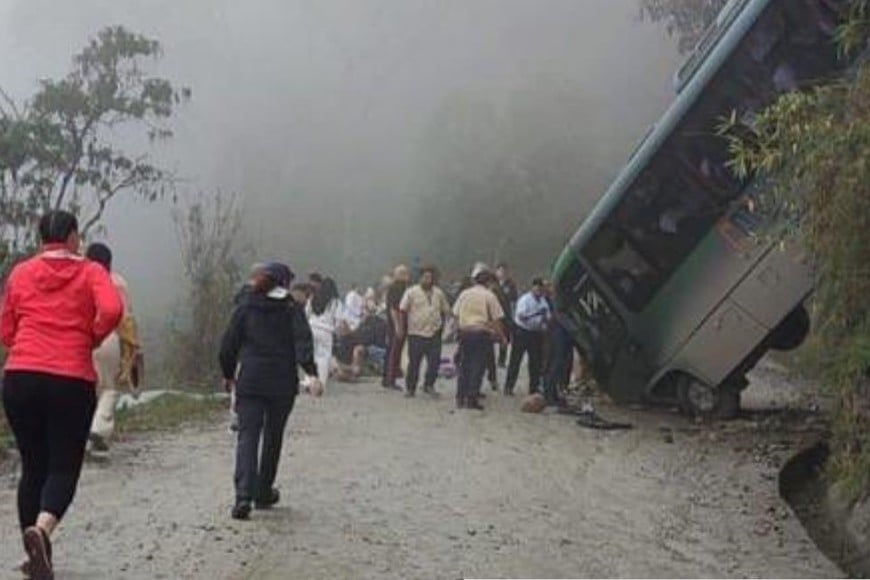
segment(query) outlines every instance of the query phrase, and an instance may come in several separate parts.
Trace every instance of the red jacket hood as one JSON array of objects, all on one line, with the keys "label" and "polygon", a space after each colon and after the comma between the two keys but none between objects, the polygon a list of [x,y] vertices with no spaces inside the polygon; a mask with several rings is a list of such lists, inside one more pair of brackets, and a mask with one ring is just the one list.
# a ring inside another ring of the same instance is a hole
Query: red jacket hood
[{"label": "red jacket hood", "polygon": [[66,250],[58,249],[48,249],[40,255],[34,266],[34,283],[39,290],[50,292],[58,291],[64,288],[82,272],[86,264],[85,260],[81,257]]}]

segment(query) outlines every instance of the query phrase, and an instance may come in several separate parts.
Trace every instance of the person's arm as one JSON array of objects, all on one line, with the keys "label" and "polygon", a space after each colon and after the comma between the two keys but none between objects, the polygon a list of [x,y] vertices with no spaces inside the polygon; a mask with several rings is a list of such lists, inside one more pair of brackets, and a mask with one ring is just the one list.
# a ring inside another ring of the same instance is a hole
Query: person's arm
[{"label": "person's arm", "polygon": [[399,303],[399,308],[394,313],[396,324],[396,336],[401,340],[404,336],[407,325],[408,314],[411,307],[410,288],[404,292],[404,293]]},{"label": "person's arm", "polygon": [[245,309],[243,305],[235,308],[229,324],[222,338],[219,356],[220,365],[226,387],[228,387],[234,384],[239,355],[243,344],[244,334],[244,325]]},{"label": "person's arm", "polygon": [[13,283],[15,276],[14,270],[7,279],[3,290],[2,307],[2,315],[0,315],[0,335],[3,345],[8,349],[12,347],[17,330],[17,302],[13,287]]},{"label": "person's arm", "polygon": [[494,294],[490,293],[491,294],[487,299],[487,309],[490,319],[490,324],[494,337],[502,344],[507,344],[507,334],[503,320],[506,314],[501,306],[498,299]]},{"label": "person's arm", "polygon": [[94,264],[91,268],[90,282],[92,295],[96,309],[96,316],[93,327],[94,341],[95,346],[101,344],[118,326],[124,313],[124,305],[121,296],[110,275],[100,266]]},{"label": "person's arm", "polygon": [[312,331],[303,310],[297,305],[292,306],[293,317],[292,322],[293,326],[294,344],[297,364],[302,368],[309,377],[317,377],[317,367],[314,358],[314,348]]}]

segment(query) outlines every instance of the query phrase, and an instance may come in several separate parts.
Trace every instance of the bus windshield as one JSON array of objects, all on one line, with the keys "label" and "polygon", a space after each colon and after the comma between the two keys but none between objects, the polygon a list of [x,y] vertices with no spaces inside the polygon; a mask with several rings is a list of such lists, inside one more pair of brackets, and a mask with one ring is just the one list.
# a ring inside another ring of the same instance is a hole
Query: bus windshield
[{"label": "bus windshield", "polygon": [[612,309],[603,296],[596,288],[593,280],[579,261],[574,260],[562,274],[558,291],[560,311],[568,314],[578,342],[591,362],[597,380],[605,380],[615,363],[616,355],[625,336],[625,325],[619,315]]}]

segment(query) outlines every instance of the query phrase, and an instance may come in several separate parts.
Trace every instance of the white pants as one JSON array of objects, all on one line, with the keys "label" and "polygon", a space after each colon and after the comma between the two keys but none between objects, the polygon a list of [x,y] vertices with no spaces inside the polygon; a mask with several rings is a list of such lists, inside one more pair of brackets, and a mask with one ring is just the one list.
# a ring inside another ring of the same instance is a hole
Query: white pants
[{"label": "white pants", "polygon": [[332,358],[333,342],[333,334],[328,331],[316,328],[312,328],[312,332],[314,341],[314,357],[318,372],[318,377],[325,391],[327,385]]},{"label": "white pants", "polygon": [[120,394],[116,382],[116,378],[120,370],[121,358],[121,352],[120,341],[117,333],[113,333],[94,351],[93,358],[98,377],[96,393],[98,397],[97,405],[91,428],[91,432],[105,439],[109,438],[113,433],[115,425],[115,410]]}]

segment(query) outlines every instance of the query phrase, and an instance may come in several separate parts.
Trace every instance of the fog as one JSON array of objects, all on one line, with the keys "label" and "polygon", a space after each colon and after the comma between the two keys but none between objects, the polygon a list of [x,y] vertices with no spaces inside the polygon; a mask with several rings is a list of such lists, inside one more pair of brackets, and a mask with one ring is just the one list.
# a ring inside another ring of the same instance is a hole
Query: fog
[{"label": "fog", "polygon": [[[321,269],[343,280],[372,281],[395,262],[419,255],[438,263],[439,252],[428,229],[446,226],[424,219],[422,197],[438,192],[440,167],[432,161],[432,130],[455,103],[473,103],[472,111],[494,111],[492,125],[510,121],[518,134],[532,133],[540,143],[558,142],[571,151],[559,164],[566,168],[557,197],[540,196],[535,204],[553,206],[559,222],[514,223],[507,259],[530,248],[520,261],[523,271],[546,270],[560,240],[566,239],[628,155],[636,140],[672,99],[670,78],[679,61],[673,41],[657,26],[639,21],[636,0],[163,0],[0,0],[0,84],[19,99],[33,92],[38,78],[65,74],[72,54],[103,25],[119,24],[162,41],[165,57],[154,71],[192,89],[193,97],[173,122],[176,138],[155,151],[157,158],[184,177],[183,192],[218,189],[242,194],[249,235],[259,256],[284,258],[299,272]],[[156,321],[167,314],[182,287],[169,205],[122,200],[107,211],[107,239],[116,250],[118,266],[130,280],[140,310]],[[490,254],[492,248],[469,248],[469,259]],[[452,205],[458,217],[469,209],[460,197]],[[485,140],[480,154],[485,158],[493,142]],[[547,235],[547,243],[535,246],[534,239]],[[452,241],[462,242],[462,233],[451,232]],[[472,146],[466,162],[476,164]]]}]

